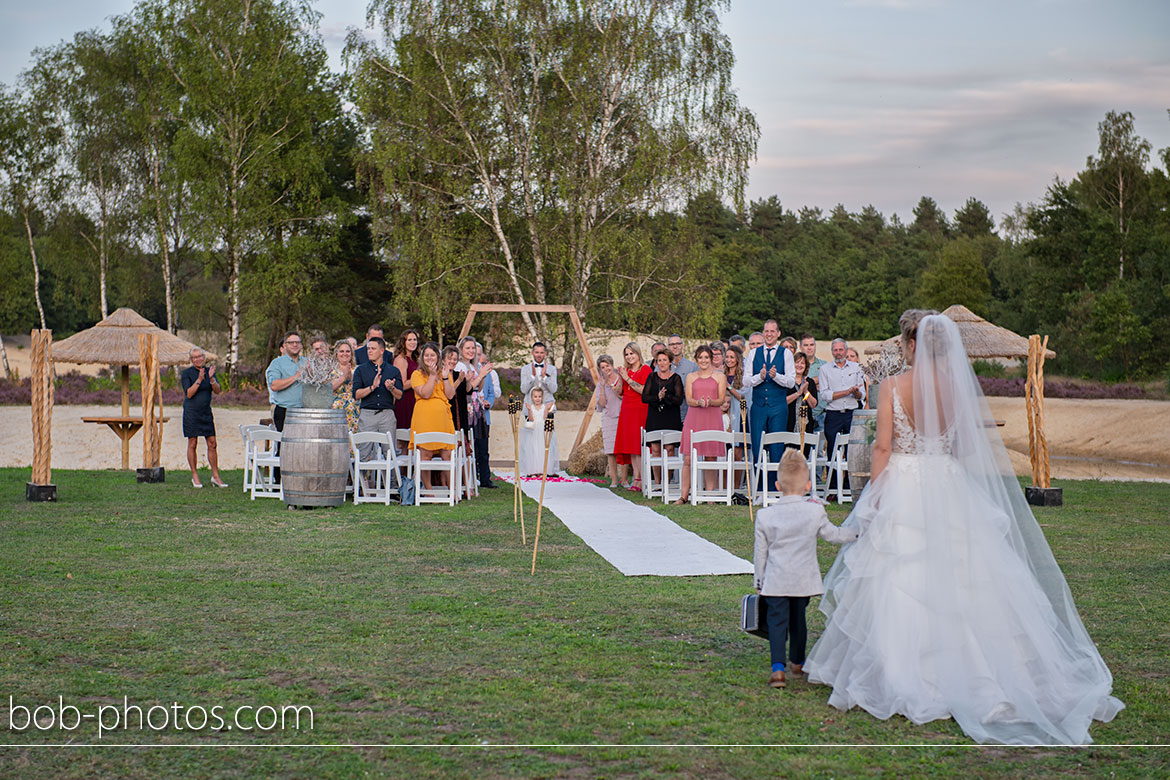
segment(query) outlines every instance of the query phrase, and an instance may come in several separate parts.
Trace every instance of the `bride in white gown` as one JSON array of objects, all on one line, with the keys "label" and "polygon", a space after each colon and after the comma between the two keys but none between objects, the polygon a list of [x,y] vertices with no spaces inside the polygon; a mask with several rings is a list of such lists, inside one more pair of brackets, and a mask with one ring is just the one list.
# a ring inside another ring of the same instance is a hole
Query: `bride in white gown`
[{"label": "bride in white gown", "polygon": [[902,315],[902,344],[911,370],[882,384],[873,454],[873,477],[844,526],[859,525],[860,538],[843,548],[827,575],[821,608],[827,617],[825,629],[804,664],[810,680],[834,687],[828,703],[842,710],[858,705],[882,720],[899,713],[918,724],[951,716],[973,741],[1012,744],[1087,744],[1091,720],[1109,721],[1125,706],[1111,694],[1112,677],[1080,619],[1063,576],[1018,484],[952,320],[936,313],[911,310]]}]

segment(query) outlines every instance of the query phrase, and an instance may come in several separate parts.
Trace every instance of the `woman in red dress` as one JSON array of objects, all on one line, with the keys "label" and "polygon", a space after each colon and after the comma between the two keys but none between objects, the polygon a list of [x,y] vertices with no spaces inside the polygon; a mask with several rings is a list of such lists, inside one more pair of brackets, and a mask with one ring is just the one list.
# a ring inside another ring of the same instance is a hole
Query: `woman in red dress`
[{"label": "woman in red dress", "polygon": [[622,401],[615,443],[615,453],[619,469],[619,477],[624,479],[625,465],[633,465],[633,481],[626,485],[630,490],[641,491],[641,431],[645,424],[648,406],[642,400],[643,386],[651,372],[650,366],[644,364],[641,350],[636,343],[631,342],[623,349],[624,365],[619,371],[622,390]]}]

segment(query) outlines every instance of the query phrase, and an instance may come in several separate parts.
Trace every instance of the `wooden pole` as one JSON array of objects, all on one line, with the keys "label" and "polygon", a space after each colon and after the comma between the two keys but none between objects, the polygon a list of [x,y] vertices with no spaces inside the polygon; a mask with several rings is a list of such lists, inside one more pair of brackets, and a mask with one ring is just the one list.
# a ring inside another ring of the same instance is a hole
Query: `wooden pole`
[{"label": "wooden pole", "polygon": [[155,404],[157,411],[156,415],[152,422],[155,427],[155,435],[153,441],[152,456],[153,466],[158,468],[161,464],[161,447],[163,431],[163,420],[164,414],[161,381],[162,374],[159,362],[159,348],[161,339],[158,333],[152,335],[151,344],[151,350],[153,367],[152,372],[155,391]]},{"label": "wooden pole", "polygon": [[1034,386],[1036,365],[1036,347],[1039,337],[1034,335],[1029,338],[1029,347],[1027,369],[1027,376],[1025,386],[1026,413],[1028,426],[1029,444],[1029,455],[1032,472],[1032,486],[1040,487],[1040,478],[1039,471],[1038,450],[1035,432]]},{"label": "wooden pole", "polygon": [[51,484],[51,420],[53,400],[53,388],[49,368],[51,357],[51,330],[32,330],[31,341],[31,355],[32,425],[33,441],[32,484],[38,486],[46,486]]},{"label": "wooden pole", "polygon": [[1045,336],[1042,343],[1038,344],[1037,369],[1037,392],[1036,397],[1037,419],[1036,424],[1039,442],[1040,468],[1040,487],[1050,488],[1050,467],[1048,446],[1044,428],[1044,365],[1047,350],[1048,336]]},{"label": "wooden pole", "polygon": [[[588,345],[580,318],[574,307],[568,313],[573,328],[580,344],[596,389],[600,387],[601,380],[591,351]],[[569,456],[570,460],[581,445],[594,412],[594,405],[592,401],[587,407]]]},{"label": "wooden pole", "polygon": [[526,547],[526,536],[523,512],[523,496],[520,483],[518,431],[519,425],[518,415],[522,406],[522,399],[510,394],[508,402],[508,412],[512,428],[514,443],[514,522],[519,518],[522,534],[522,545]]},{"label": "wooden pole", "polygon": [[746,399],[740,399],[741,420],[745,454],[745,469],[748,480],[749,506],[749,517],[754,529],[754,475],[752,471],[754,460],[747,428],[748,411]]},{"label": "wooden pole", "polygon": [[547,477],[548,455],[550,447],[551,438],[554,428],[554,419],[550,417],[545,419],[544,435],[545,445],[544,466],[541,478],[541,483],[540,500],[538,504],[538,510],[536,532],[534,539],[534,545],[532,563],[530,575],[534,575],[538,548],[545,487]]},{"label": "wooden pole", "polygon": [[154,396],[150,358],[149,335],[145,334],[138,335],[142,417],[143,427],[143,468],[150,468],[154,465],[151,460],[154,432],[153,428]]}]

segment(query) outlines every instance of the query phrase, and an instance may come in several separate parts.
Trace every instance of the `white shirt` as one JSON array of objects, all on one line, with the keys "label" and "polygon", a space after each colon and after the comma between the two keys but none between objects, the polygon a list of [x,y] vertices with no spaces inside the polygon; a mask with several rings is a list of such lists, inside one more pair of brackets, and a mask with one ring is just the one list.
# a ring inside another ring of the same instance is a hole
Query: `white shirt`
[{"label": "white shirt", "polygon": [[[773,361],[782,356],[783,360],[783,370],[778,369],[775,377],[769,377],[768,379],[785,388],[792,388],[796,387],[794,361],[792,353],[778,343],[770,347],[766,345],[756,348],[764,351],[765,364],[768,357],[768,349],[773,351],[772,357]],[[752,349],[745,359],[743,385],[754,388],[758,386],[764,381],[760,377],[758,372],[753,372],[756,350]]]},{"label": "white shirt", "polygon": [[[820,404],[826,411],[842,411],[853,410],[864,406],[865,400],[864,376],[859,363],[847,360],[844,364],[826,363],[820,367],[818,376]],[[833,401],[833,393],[848,390],[859,384],[861,388],[861,399],[848,394]]]}]

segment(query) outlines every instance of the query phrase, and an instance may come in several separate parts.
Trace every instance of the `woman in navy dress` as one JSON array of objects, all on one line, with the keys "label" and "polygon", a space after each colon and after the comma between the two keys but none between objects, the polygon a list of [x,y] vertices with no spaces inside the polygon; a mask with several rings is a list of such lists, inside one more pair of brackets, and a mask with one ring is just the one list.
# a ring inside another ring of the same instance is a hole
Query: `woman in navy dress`
[{"label": "woman in navy dress", "polygon": [[223,391],[216,377],[214,365],[205,367],[205,354],[197,347],[190,350],[191,365],[181,373],[181,385],[184,393],[183,412],[183,434],[188,440],[187,453],[193,488],[203,488],[197,469],[197,444],[199,436],[205,437],[207,444],[207,458],[212,474],[211,483],[217,487],[229,487],[221,480],[218,469],[216,433],[211,405],[212,395]]}]

